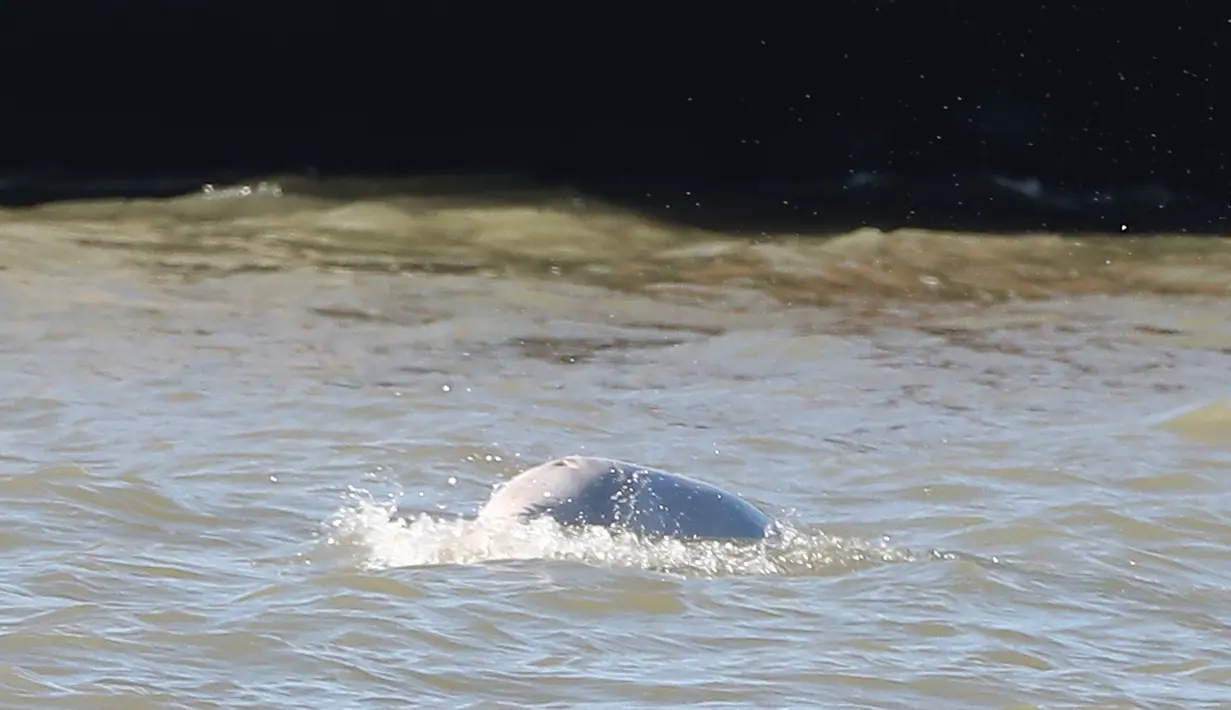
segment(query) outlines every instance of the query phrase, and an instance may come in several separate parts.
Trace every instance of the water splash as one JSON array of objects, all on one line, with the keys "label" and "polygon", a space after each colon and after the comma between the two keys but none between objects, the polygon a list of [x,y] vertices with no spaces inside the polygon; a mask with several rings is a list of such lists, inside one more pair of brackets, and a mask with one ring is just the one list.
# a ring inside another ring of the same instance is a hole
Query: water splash
[{"label": "water splash", "polygon": [[522,523],[510,521],[481,521],[458,516],[447,518],[425,512],[398,517],[394,501],[380,502],[356,490],[349,495],[350,501],[328,518],[322,546],[343,564],[366,570],[455,564],[470,565],[516,560],[541,560],[574,562],[603,567],[630,567],[690,577],[717,577],[762,575],[813,576],[832,575],[879,564],[912,561],[918,557],[910,550],[890,546],[885,542],[836,537],[784,523],[780,537],[766,542],[683,541],[674,539],[651,539],[603,528],[567,529],[546,518]]}]

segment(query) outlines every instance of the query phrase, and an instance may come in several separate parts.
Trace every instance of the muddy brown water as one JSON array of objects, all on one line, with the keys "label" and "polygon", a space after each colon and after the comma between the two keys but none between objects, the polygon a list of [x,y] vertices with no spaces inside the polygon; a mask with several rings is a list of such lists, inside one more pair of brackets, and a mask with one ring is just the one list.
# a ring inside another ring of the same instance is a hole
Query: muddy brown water
[{"label": "muddy brown water", "polygon": [[[78,203],[0,212],[0,504],[6,524],[0,534],[0,706],[8,708],[325,708],[506,707],[1229,708],[1231,703],[1231,241],[1222,238],[1023,235],[1013,238],[917,231],[740,237],[673,226],[564,194],[337,197],[297,194],[268,182],[164,201]],[[641,541],[596,530],[568,535],[545,524],[486,529],[469,518],[496,482],[564,452],[615,456],[690,474],[739,492],[789,525],[779,546]]]}]

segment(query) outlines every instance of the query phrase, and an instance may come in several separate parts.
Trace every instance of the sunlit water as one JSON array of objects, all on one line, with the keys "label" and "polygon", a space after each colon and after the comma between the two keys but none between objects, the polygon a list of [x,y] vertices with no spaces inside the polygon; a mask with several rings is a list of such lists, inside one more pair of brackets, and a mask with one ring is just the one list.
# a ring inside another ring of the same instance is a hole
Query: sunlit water
[{"label": "sunlit water", "polygon": [[[0,581],[0,706],[7,708],[253,708],[554,707],[1185,708],[1231,707],[1231,242],[1222,239],[996,238],[922,232],[728,237],[649,220],[562,195],[329,198],[266,187],[168,201],[64,205],[0,213],[0,417],[0,545],[7,573]],[[786,535],[770,544],[648,541],[604,530],[563,531],[546,522],[497,526],[473,518],[493,486],[521,469],[566,452],[612,456],[689,474],[741,493],[784,523]]]}]

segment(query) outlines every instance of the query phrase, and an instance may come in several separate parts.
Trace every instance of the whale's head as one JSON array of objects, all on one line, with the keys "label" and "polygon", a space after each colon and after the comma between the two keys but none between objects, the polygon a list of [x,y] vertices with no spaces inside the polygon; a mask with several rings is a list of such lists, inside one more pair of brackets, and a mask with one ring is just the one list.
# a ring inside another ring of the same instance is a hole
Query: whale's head
[{"label": "whale's head", "polygon": [[565,525],[587,525],[610,526],[618,523],[625,477],[614,461],[577,456],[569,456],[549,461],[524,471],[512,479],[499,485],[479,514],[480,518],[513,518],[526,519],[546,515]]}]

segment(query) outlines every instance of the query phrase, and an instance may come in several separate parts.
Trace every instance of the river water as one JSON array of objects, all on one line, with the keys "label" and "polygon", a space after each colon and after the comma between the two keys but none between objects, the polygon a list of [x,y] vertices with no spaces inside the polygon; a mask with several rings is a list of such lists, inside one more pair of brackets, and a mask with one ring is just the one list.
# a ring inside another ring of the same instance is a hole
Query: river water
[{"label": "river water", "polygon": [[[1222,238],[1024,235],[1011,238],[918,231],[738,236],[671,225],[561,192],[312,192],[270,182],[163,201],[70,203],[0,213],[0,417],[0,555],[0,706],[7,708],[356,708],[461,707],[1202,708],[1231,706],[1231,241]],[[786,524],[787,536],[774,546],[641,541],[596,530],[568,535],[546,524],[484,528],[472,516],[494,485],[529,466],[567,452],[611,456],[685,473],[739,492]]]}]

